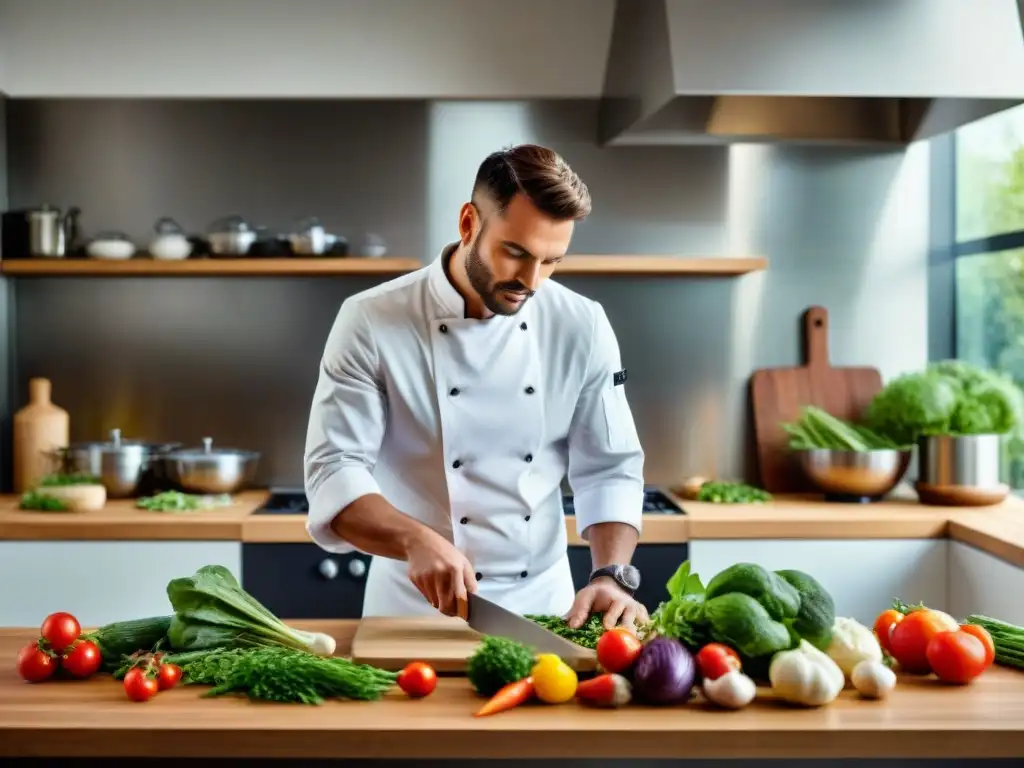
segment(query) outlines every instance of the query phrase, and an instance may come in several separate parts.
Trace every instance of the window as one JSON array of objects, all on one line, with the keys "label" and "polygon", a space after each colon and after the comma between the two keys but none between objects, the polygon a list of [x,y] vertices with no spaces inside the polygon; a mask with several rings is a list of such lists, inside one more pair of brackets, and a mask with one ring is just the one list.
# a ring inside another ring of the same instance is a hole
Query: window
[{"label": "window", "polygon": [[[952,139],[954,171],[953,196],[955,231],[954,254],[955,357],[1009,373],[1019,384],[1024,385],[1024,105],[986,118],[957,130]],[[1007,453],[1006,480],[1016,489],[1024,488],[1024,446],[1011,445]]]}]

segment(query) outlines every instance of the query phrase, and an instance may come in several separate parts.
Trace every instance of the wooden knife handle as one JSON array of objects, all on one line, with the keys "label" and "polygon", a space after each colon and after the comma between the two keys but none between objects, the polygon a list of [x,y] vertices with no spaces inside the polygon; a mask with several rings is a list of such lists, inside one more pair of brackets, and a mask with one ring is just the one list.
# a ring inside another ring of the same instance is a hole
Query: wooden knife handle
[{"label": "wooden knife handle", "polygon": [[457,616],[463,620],[468,621],[469,613],[468,600],[463,598],[457,598]]}]

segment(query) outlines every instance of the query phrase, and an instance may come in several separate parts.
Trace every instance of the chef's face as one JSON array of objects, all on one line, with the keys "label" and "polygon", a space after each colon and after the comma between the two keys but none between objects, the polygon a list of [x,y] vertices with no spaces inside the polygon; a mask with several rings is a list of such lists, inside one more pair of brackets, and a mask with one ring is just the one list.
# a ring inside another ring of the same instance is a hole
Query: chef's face
[{"label": "chef's face", "polygon": [[461,223],[463,237],[472,239],[466,265],[470,284],[488,310],[494,314],[515,315],[553,272],[568,249],[574,227],[574,221],[555,219],[539,210],[523,195],[516,195],[502,214],[487,201],[464,205]]}]

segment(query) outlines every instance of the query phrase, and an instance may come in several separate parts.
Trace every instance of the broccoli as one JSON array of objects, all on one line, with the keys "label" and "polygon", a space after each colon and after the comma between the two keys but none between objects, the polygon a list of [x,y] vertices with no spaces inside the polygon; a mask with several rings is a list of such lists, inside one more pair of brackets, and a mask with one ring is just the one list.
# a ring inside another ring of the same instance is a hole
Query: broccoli
[{"label": "broccoli", "polygon": [[491,697],[506,685],[521,680],[529,675],[536,659],[533,651],[522,644],[507,638],[492,636],[486,636],[468,661],[467,676],[474,689],[482,696]]}]

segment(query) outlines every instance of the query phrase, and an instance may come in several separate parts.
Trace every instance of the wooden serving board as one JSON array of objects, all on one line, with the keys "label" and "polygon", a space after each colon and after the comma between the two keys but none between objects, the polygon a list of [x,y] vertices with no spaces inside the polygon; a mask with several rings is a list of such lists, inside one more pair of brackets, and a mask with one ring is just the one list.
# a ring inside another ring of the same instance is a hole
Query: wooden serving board
[{"label": "wooden serving board", "polygon": [[[361,620],[352,641],[351,657],[354,662],[373,665],[386,670],[399,671],[412,661],[421,661],[429,664],[439,673],[462,674],[466,672],[468,659],[476,650],[483,637],[459,617],[368,617]],[[563,660],[577,671],[588,672],[596,669],[596,653],[580,646],[578,655],[569,658],[562,656]]]},{"label": "wooden serving board", "polygon": [[829,361],[828,338],[828,314],[826,308],[815,306],[806,310],[802,319],[805,364],[801,366],[758,369],[751,378],[751,387],[757,460],[761,487],[772,493],[790,493],[813,492],[815,488],[808,482],[788,447],[789,437],[780,423],[797,421],[804,406],[814,405],[841,419],[852,421],[859,420],[868,404],[882,388],[882,377],[877,369],[869,367],[851,367],[833,368]]}]

